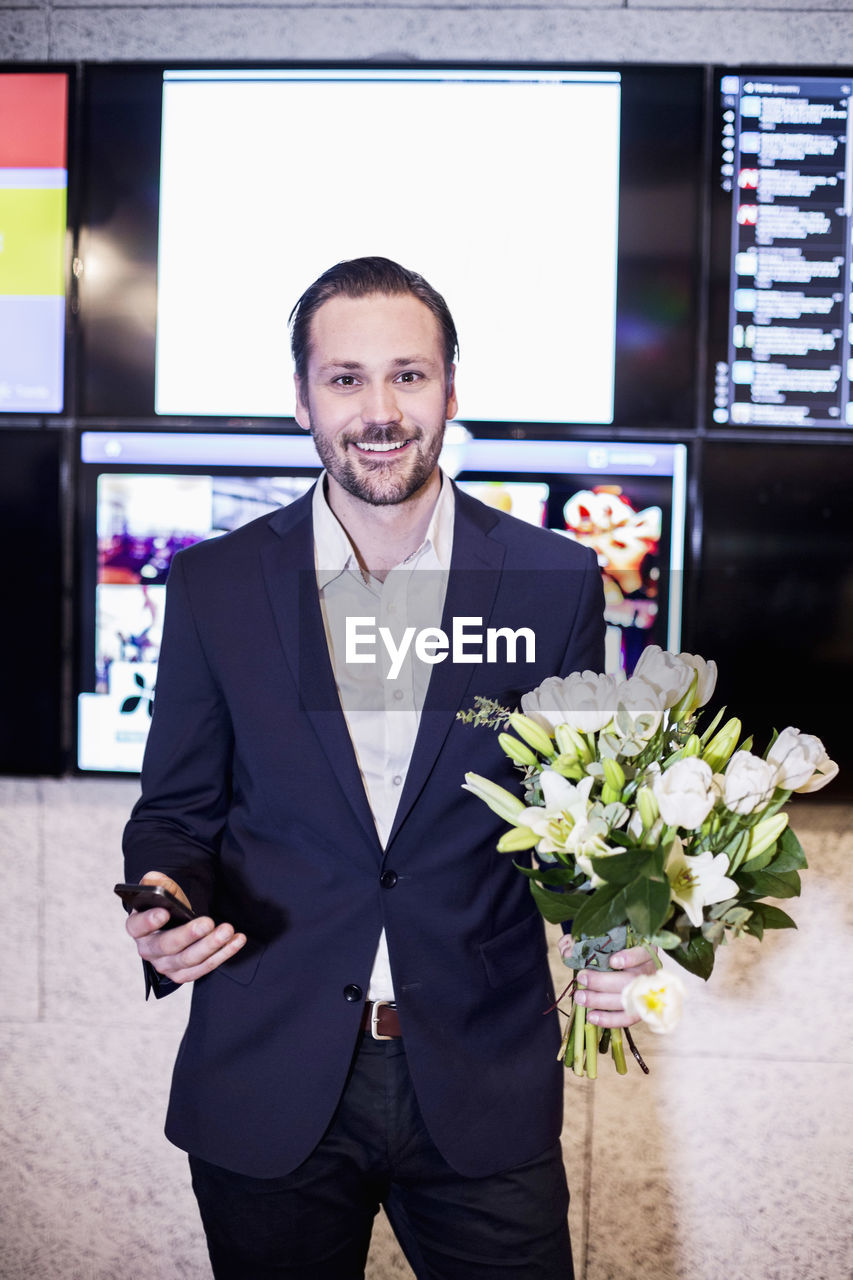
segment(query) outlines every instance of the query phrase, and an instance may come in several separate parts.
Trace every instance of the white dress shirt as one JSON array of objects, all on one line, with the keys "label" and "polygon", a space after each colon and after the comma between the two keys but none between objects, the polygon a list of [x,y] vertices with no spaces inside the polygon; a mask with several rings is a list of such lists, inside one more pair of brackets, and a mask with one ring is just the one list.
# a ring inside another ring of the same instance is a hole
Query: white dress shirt
[{"label": "white dress shirt", "polygon": [[[316,485],[312,507],[316,570],[320,604],[331,661],[341,703],[381,845],[386,847],[413,750],[432,666],[414,656],[414,641],[410,643],[405,657],[394,659],[379,634],[379,628],[389,629],[394,650],[399,650],[405,628],[440,627],[451,559],[455,502],[451,483],[444,478],[426,535],[419,548],[381,580],[363,575],[350,540],[327,503],[324,472]],[[383,929],[367,992],[368,1000],[393,1001],[394,997],[386,937]],[[350,638],[351,655],[374,660],[347,661],[347,619],[364,619]]]}]

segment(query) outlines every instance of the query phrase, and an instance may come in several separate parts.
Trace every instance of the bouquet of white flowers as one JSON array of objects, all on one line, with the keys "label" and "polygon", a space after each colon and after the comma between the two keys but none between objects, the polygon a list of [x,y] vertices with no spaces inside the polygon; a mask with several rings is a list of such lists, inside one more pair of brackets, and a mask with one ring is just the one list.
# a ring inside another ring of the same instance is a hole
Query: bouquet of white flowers
[{"label": "bouquet of white flowers", "polygon": [[[742,724],[734,716],[721,725],[723,709],[700,735],[697,717],[716,687],[716,665],[689,653],[674,654],[649,645],[630,678],[586,672],[546,679],[514,712],[482,698],[461,720],[514,730],[500,733],[500,745],[522,772],[523,800],[487,778],[468,773],[464,785],[510,825],[496,847],[506,853],[536,852],[534,865],[518,864],[546,921],[571,924],[571,943],[563,949],[564,962],[573,969],[609,967],[609,955],[628,946],[645,945],[657,963],[659,948],[692,973],[709,978],[717,945],[745,933],[761,939],[765,930],[796,927],[789,915],[765,900],[797,897],[806,859],[782,809],[793,792],[815,792],[838,772],[819,739],[789,727],[774,736],[762,756],[752,752],[752,737],[741,742]],[[659,1032],[668,1031],[680,1014],[683,985],[675,972],[659,968],[657,975],[637,978],[623,992],[624,1007]],[[584,1009],[573,1004],[560,1057],[579,1074],[596,1075],[598,1054],[610,1046],[618,1071],[626,1070],[621,1033],[607,1033],[586,1023]],[[629,1047],[645,1069],[628,1032]]]}]

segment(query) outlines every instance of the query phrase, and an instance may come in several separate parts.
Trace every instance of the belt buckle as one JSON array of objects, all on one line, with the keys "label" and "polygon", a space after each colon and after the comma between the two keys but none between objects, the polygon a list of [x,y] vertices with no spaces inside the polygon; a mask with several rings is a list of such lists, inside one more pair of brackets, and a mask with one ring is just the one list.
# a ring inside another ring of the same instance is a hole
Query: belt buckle
[{"label": "belt buckle", "polygon": [[389,1041],[395,1037],[380,1034],[378,1030],[378,1022],[379,1012],[382,1007],[394,1007],[393,1002],[385,1001],[378,1001],[372,1003],[370,1019],[370,1031],[373,1039],[377,1041]]}]

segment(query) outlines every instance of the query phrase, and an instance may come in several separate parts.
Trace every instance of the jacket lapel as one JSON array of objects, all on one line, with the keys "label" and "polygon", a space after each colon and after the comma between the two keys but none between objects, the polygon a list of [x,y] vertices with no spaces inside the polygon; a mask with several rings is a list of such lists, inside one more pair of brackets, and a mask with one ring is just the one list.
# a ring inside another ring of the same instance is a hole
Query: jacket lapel
[{"label": "jacket lapel", "polygon": [[342,711],[329,655],[318,596],[314,559],[312,508],[312,491],[270,517],[269,526],[272,534],[261,553],[263,572],[270,605],[275,621],[285,660],[290,668],[297,692],[299,709],[312,725],[327,757],[329,764],[362,828],[379,849],[378,837],[345,718]]}]

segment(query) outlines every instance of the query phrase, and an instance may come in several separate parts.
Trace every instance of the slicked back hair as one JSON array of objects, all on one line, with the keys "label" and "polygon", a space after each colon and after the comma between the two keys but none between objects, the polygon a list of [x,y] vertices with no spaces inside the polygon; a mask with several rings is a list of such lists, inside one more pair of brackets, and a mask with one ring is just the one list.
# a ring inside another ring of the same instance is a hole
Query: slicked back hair
[{"label": "slicked back hair", "polygon": [[374,294],[389,296],[410,295],[424,303],[437,319],[441,331],[447,380],[450,386],[451,368],[458,353],[458,338],[453,318],[443,297],[419,274],[385,257],[370,256],[339,262],[325,272],[306,289],[290,313],[291,347],[296,375],[303,381],[306,375],[310,345],[310,331],[312,318],[321,306],[333,296],[358,298]]}]

